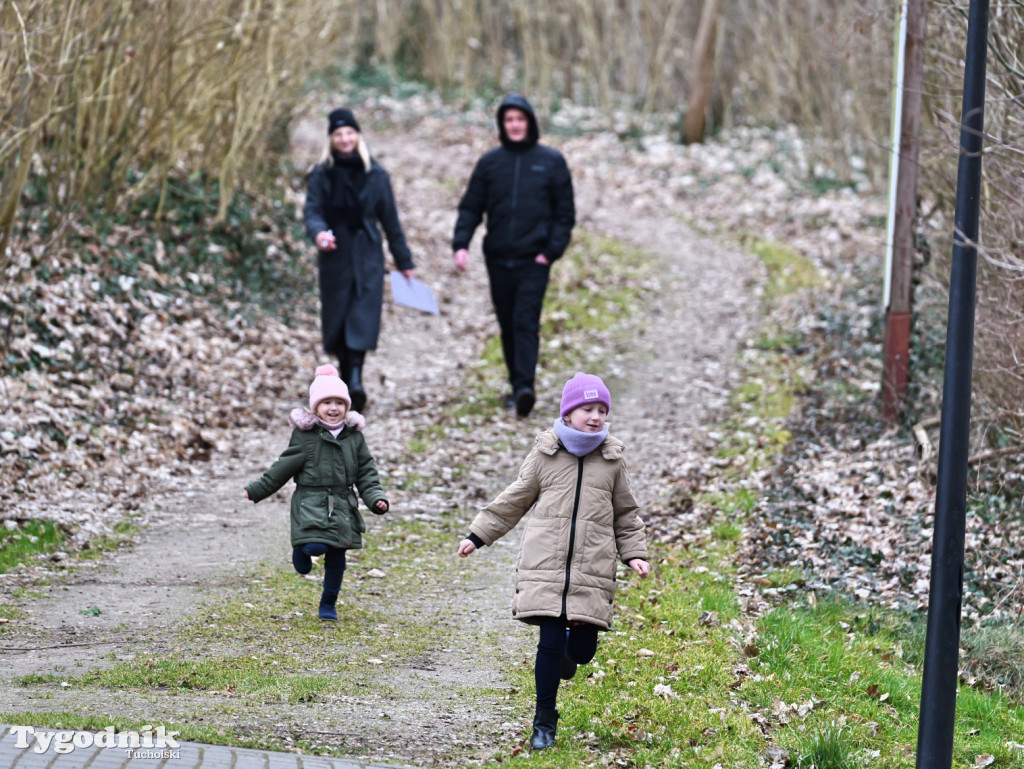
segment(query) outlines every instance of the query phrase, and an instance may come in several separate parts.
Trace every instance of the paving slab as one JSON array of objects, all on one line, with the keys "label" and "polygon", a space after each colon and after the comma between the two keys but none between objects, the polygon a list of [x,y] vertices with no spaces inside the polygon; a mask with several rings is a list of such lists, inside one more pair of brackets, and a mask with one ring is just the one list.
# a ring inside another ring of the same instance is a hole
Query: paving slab
[{"label": "paving slab", "polygon": [[172,737],[162,739],[158,737],[142,740],[136,746],[105,733],[0,724],[0,766],[4,769],[116,769],[150,767],[154,769],[418,769],[407,765],[374,763],[356,759],[338,758],[180,741]]}]

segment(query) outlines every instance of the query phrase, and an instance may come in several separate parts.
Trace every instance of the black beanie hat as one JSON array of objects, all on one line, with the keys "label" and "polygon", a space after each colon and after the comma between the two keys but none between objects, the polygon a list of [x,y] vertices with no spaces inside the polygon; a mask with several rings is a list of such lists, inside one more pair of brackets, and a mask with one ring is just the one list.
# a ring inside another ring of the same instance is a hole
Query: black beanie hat
[{"label": "black beanie hat", "polygon": [[332,134],[336,129],[344,126],[348,126],[361,133],[359,125],[354,115],[351,110],[344,108],[337,108],[330,112],[328,124],[328,135]]}]

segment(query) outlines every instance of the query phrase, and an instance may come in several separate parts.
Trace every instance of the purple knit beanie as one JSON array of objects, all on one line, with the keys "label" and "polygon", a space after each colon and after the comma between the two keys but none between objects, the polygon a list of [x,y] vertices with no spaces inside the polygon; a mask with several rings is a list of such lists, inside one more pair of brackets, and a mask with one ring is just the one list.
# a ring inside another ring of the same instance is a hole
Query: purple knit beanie
[{"label": "purple knit beanie", "polygon": [[336,368],[332,365],[328,364],[317,367],[315,377],[309,388],[309,410],[315,413],[318,405],[324,400],[331,397],[341,398],[347,405],[347,409],[351,409],[351,399],[347,386],[341,379]]},{"label": "purple knit beanie", "polygon": [[564,386],[561,400],[560,413],[563,418],[577,407],[590,403],[601,403],[610,411],[611,400],[609,391],[599,376],[577,372]]}]

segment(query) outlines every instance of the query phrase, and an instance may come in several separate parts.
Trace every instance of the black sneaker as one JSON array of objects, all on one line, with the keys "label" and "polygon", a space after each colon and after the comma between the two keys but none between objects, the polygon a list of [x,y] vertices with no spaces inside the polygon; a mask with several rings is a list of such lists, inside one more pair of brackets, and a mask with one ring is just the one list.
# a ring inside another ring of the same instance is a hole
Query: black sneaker
[{"label": "black sneaker", "polygon": [[535,403],[536,399],[535,394],[533,389],[529,387],[524,387],[517,390],[515,394],[515,406],[518,416],[525,417],[529,415]]}]

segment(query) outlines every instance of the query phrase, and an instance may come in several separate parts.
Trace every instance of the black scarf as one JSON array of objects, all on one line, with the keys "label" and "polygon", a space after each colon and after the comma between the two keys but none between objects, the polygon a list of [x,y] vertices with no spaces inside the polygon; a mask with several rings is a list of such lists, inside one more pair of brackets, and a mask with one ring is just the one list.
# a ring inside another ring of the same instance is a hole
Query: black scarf
[{"label": "black scarf", "polygon": [[359,196],[365,186],[366,174],[361,157],[357,154],[349,156],[333,154],[334,163],[328,168],[331,190],[331,194],[328,212],[328,220],[333,226],[343,225],[350,233],[355,234],[362,227],[363,219],[362,205]]}]

